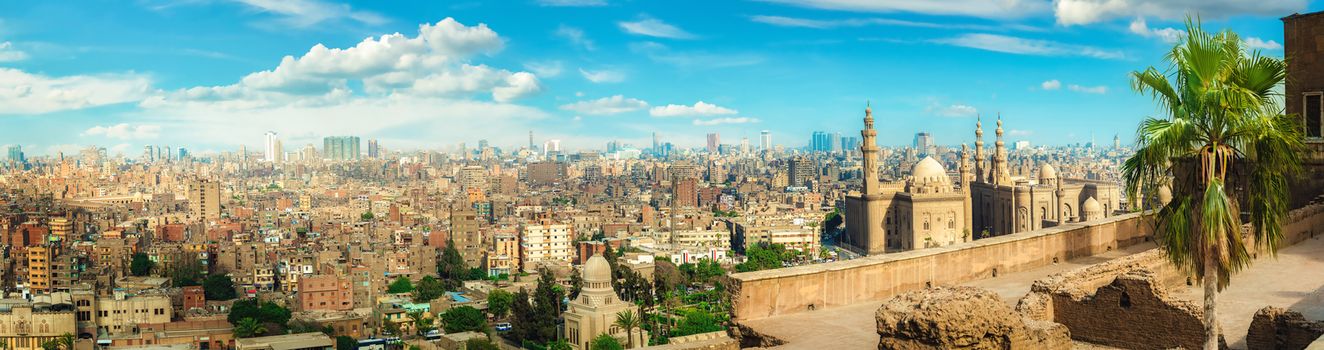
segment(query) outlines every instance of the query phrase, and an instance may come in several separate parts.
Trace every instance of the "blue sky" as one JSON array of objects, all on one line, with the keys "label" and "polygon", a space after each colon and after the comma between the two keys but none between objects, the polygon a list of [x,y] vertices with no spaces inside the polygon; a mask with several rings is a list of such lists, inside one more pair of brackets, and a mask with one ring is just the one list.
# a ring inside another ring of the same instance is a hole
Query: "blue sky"
[{"label": "blue sky", "polygon": [[908,145],[916,131],[931,131],[939,144],[973,143],[974,115],[1003,116],[1009,139],[1053,145],[1088,141],[1092,134],[1103,143],[1117,133],[1128,143],[1137,121],[1155,111],[1149,99],[1129,91],[1126,73],[1160,63],[1188,13],[1202,16],[1206,30],[1233,29],[1266,54],[1282,56],[1282,15],[1321,10],[1320,1],[1168,0],[810,0],[724,1],[515,0],[495,1],[165,0],[117,1],[11,1],[0,4],[0,144],[21,144],[29,154],[45,154],[95,144],[135,157],[144,144],[167,145],[205,152],[260,146],[264,131],[276,131],[291,152],[331,134],[377,138],[390,149],[448,149],[486,139],[503,148],[525,145],[531,129],[537,142],[559,138],[566,149],[601,148],[611,139],[646,147],[653,133],[684,148],[702,145],[706,133],[719,131],[725,144],[748,137],[756,144],[759,130],[772,130],[775,143],[800,148],[815,129],[857,135],[865,102],[872,101],[882,145]]}]

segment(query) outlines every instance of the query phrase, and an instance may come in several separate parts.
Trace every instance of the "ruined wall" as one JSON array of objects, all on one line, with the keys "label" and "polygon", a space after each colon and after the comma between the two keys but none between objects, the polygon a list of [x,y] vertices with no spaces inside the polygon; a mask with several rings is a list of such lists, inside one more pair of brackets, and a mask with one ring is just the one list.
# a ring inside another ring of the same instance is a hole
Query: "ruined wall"
[{"label": "ruined wall", "polygon": [[1141,222],[1139,214],[1133,213],[1115,216],[1091,222],[1077,223],[962,243],[950,246],[866,257],[852,260],[730,275],[735,320],[740,321],[847,305],[868,301],[880,301],[898,294],[931,286],[951,285],[992,277],[996,274],[1027,270],[1066,260],[1093,255],[1146,241],[1150,228]]},{"label": "ruined wall", "polygon": [[905,293],[884,302],[876,313],[877,332],[880,336],[879,349],[924,349],[929,350],[950,349],[973,350],[1018,349],[1071,350],[1072,344],[1067,329],[1059,324],[1025,319],[1015,312],[992,291],[973,287],[941,287]]},{"label": "ruined wall", "polygon": [[1324,335],[1324,322],[1307,320],[1298,312],[1272,307],[1266,307],[1255,314],[1248,331],[1246,342],[1249,349],[1272,349],[1295,350],[1305,349]]},{"label": "ruined wall", "polygon": [[1202,347],[1205,336],[1201,320],[1203,316],[1202,308],[1193,302],[1171,298],[1152,272],[1138,269],[1117,277],[1108,285],[1099,288],[1091,295],[1082,295],[1078,293],[1052,293],[1052,321],[1068,326],[1072,339],[1098,344],[1128,349],[1166,349],[1175,348],[1198,349]]}]

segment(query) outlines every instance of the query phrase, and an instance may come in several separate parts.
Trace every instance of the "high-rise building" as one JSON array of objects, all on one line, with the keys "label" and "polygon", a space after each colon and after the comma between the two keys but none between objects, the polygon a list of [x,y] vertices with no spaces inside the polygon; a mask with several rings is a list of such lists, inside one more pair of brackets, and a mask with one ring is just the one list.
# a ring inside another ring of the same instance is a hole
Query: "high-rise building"
[{"label": "high-rise building", "polygon": [[282,150],[278,149],[279,141],[276,136],[277,134],[273,131],[269,131],[265,133],[264,154],[263,161],[270,162],[275,162],[279,153],[283,152]]},{"label": "high-rise building", "polygon": [[707,146],[706,148],[708,153],[716,153],[719,151],[720,141],[720,133],[708,133],[707,136]]},{"label": "high-rise building", "polygon": [[655,155],[659,154],[659,144],[658,137],[656,132],[652,132],[652,143],[651,152]]},{"label": "high-rise building", "polygon": [[26,162],[24,154],[21,149],[21,145],[10,145],[7,150],[8,158],[7,158],[10,162],[18,164],[22,164]]},{"label": "high-rise building", "polygon": [[1116,135],[1115,133],[1114,140],[1114,149],[1120,149],[1121,147],[1119,135]]},{"label": "high-rise building", "polygon": [[760,137],[760,150],[766,151],[770,151],[772,147],[772,138],[771,134],[769,130],[762,130]]},{"label": "high-rise building", "polygon": [[788,179],[791,186],[799,187],[806,186],[816,177],[816,166],[811,158],[803,157],[797,157],[790,160],[788,164]]},{"label": "high-rise building", "polygon": [[675,207],[698,207],[698,192],[697,179],[693,177],[677,177],[673,182],[673,199]]},{"label": "high-rise building", "polygon": [[569,225],[563,224],[554,224],[549,221],[544,221],[539,225],[525,225],[520,227],[521,262],[523,270],[527,272],[536,271],[544,262],[553,263],[565,263],[570,261],[572,257],[571,246],[573,231]]},{"label": "high-rise building", "polygon": [[208,180],[198,179],[190,182],[188,186],[187,198],[189,202],[190,215],[205,221],[214,221],[219,219],[220,215],[220,195],[218,183]]},{"label": "high-rise building", "polygon": [[324,138],[323,158],[328,160],[337,161],[360,160],[360,138],[356,136],[330,136]]},{"label": "high-rise building", "polygon": [[915,135],[913,146],[916,151],[923,155],[934,155],[936,152],[936,145],[934,144],[932,134],[928,132],[920,132]]},{"label": "high-rise building", "polygon": [[544,156],[554,156],[561,152],[560,144],[561,140],[557,139],[553,139],[547,141],[544,145],[543,150]]},{"label": "high-rise building", "polygon": [[378,141],[377,139],[368,139],[368,158],[372,159],[376,159],[380,158],[380,151]]}]

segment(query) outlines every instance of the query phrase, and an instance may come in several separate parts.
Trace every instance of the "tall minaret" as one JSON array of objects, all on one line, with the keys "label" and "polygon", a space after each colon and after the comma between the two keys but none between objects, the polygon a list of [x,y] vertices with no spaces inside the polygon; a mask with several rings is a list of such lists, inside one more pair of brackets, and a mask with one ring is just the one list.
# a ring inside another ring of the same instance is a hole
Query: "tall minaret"
[{"label": "tall minaret", "polygon": [[982,138],[983,133],[982,128],[982,123],[981,118],[977,116],[975,149],[974,157],[975,177],[975,182],[985,182],[987,169],[984,165],[985,160],[984,145]]},{"label": "tall minaret", "polygon": [[1003,138],[1003,129],[1000,114],[997,121],[995,149],[993,157],[993,168],[990,177],[993,183],[1000,185],[1011,185],[1011,179],[1008,166],[1008,157]]},{"label": "tall minaret", "polygon": [[969,148],[964,142],[961,146],[961,150],[959,157],[958,171],[961,185],[963,189],[968,189],[973,181],[973,174],[971,173],[970,156]]},{"label": "tall minaret", "polygon": [[864,117],[865,128],[861,132],[862,137],[861,150],[863,158],[862,164],[863,170],[863,194],[865,197],[879,195],[879,183],[877,159],[877,153],[879,150],[875,140],[876,134],[874,127],[874,120],[871,114],[871,107],[866,103],[865,119]]}]

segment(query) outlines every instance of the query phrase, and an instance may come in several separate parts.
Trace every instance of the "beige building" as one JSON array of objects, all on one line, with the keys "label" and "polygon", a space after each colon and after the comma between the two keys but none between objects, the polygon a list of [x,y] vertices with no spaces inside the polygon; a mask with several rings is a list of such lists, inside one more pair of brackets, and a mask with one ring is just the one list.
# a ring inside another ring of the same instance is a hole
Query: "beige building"
[{"label": "beige building", "polygon": [[157,324],[170,322],[173,314],[173,308],[170,296],[162,294],[131,294],[117,290],[111,297],[98,297],[95,302],[96,316],[96,323],[100,332],[113,335],[124,333],[132,333],[136,331],[139,324]]},{"label": "beige building", "polygon": [[522,268],[526,271],[534,271],[540,263],[549,262],[561,263],[570,261],[572,257],[572,249],[571,242],[572,230],[568,224],[552,224],[548,221],[538,225],[523,225],[520,230],[520,250]]},{"label": "beige building", "polygon": [[593,338],[605,333],[620,339],[632,337],[633,341],[622,341],[623,345],[631,343],[638,347],[646,343],[647,337],[641,329],[634,330],[632,334],[627,335],[625,330],[614,325],[617,313],[628,311],[636,312],[633,304],[620,300],[611,287],[612,272],[606,259],[600,255],[594,255],[584,265],[582,274],[583,280],[582,289],[578,297],[570,302],[567,310],[562,314],[565,321],[564,335],[573,349],[588,350]]},{"label": "beige building", "polygon": [[66,333],[76,335],[75,322],[75,316],[72,305],[61,303],[31,302],[21,299],[0,299],[0,342],[7,350],[42,350],[41,343],[56,338]]},{"label": "beige building", "polygon": [[313,333],[303,333],[239,339],[235,340],[235,350],[329,350],[335,347],[334,339],[320,332]]},{"label": "beige building", "polygon": [[207,222],[215,221],[220,218],[220,198],[219,183],[208,180],[199,179],[189,182],[188,186],[187,195],[190,214],[193,218]]}]

